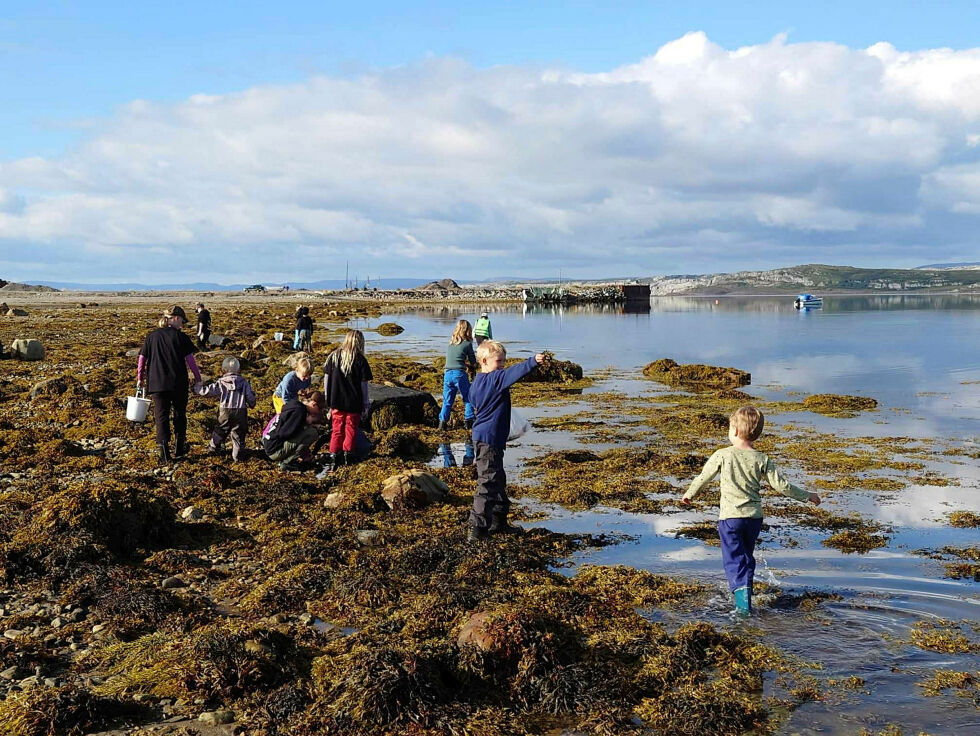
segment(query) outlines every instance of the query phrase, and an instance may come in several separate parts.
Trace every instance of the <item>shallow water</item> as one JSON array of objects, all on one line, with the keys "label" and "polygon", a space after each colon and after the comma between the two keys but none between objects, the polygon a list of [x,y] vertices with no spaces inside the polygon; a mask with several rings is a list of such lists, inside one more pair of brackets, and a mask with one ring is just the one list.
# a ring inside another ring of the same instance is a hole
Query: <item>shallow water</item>
[{"label": "shallow water", "polygon": [[[936,668],[979,671],[978,654],[943,655],[909,645],[909,626],[922,619],[980,620],[980,582],[943,579],[943,564],[913,551],[978,544],[979,530],[950,528],[945,517],[952,510],[980,511],[980,468],[975,460],[953,457],[930,460],[926,466],[960,483],[944,487],[916,485],[894,492],[852,491],[828,494],[825,506],[836,513],[853,511],[888,526],[889,545],[866,554],[845,554],[819,544],[828,533],[800,528],[776,517],[759,541],[757,577],[789,595],[811,590],[841,595],[808,613],[770,600],[748,623],[731,621],[718,548],[673,535],[682,523],[712,519],[705,513],[634,514],[606,508],[577,513],[547,505],[548,519],[533,523],[559,531],[626,535],[628,542],[580,553],[566,571],[572,575],[576,564],[619,564],[713,581],[720,593],[706,611],[655,613],[669,621],[698,617],[725,626],[752,627],[783,650],[824,665],[820,678],[857,675],[865,679],[864,691],[804,705],[790,716],[781,733],[852,733],[898,723],[907,733],[954,734],[980,733],[980,712],[970,699],[950,695],[926,699],[915,683]],[[851,419],[834,419],[807,413],[767,417],[770,432],[787,423],[845,436],[903,436],[941,439],[974,447],[980,442],[980,297],[942,296],[827,297],[823,309],[797,313],[790,298],[654,298],[649,312],[631,313],[612,308],[492,308],[493,331],[515,357],[547,348],[591,371],[612,366],[616,377],[601,380],[590,391],[614,390],[639,397],[657,394],[663,387],[638,377],[640,367],[657,358],[733,366],[753,373],[749,392],[767,398],[799,398],[800,393],[851,393],[877,398],[880,408]],[[377,321],[396,321],[407,329],[397,338],[369,338],[369,349],[440,355],[457,317],[476,318],[472,312],[449,309],[400,311]],[[571,432],[536,430],[508,450],[507,467],[512,481],[520,478],[523,459],[556,449],[586,447]],[[588,404],[573,402],[565,406],[526,409],[529,418],[583,411]],[[464,463],[465,445],[458,443],[445,448],[432,464]],[[797,468],[785,469],[805,486],[807,475]],[[980,632],[968,623],[965,632],[976,641]],[[599,452],[613,445],[588,444],[588,449]]]}]

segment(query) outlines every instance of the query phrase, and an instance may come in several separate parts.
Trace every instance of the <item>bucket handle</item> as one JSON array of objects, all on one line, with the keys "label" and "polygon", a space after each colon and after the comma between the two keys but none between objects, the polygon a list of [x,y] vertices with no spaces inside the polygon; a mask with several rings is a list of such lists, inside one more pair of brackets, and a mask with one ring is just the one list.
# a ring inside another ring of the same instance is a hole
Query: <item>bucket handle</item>
[{"label": "bucket handle", "polygon": [[135,398],[139,398],[146,399],[146,392],[145,388],[143,388],[139,382],[137,382],[135,394]]}]

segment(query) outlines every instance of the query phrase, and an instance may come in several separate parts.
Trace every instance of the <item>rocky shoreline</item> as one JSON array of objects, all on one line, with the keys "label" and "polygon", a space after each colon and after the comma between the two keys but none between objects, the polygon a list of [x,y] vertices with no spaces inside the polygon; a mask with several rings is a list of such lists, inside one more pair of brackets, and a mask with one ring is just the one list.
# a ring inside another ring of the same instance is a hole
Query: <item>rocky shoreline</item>
[{"label": "rocky shoreline", "polygon": [[[838,686],[814,680],[814,670],[744,632],[726,631],[696,620],[677,627],[657,623],[648,612],[699,609],[713,591],[703,583],[621,567],[583,566],[571,577],[557,570],[574,551],[619,542],[606,536],[558,534],[538,527],[473,548],[465,543],[465,521],[474,485],[473,467],[431,468],[429,462],[446,436],[435,431],[433,417],[400,412],[373,427],[374,454],[365,462],[328,475],[282,473],[255,451],[237,465],[204,453],[203,441],[218,414],[213,403],[195,400],[188,409],[192,454],[184,461],[157,467],[151,429],[125,421],[123,406],[133,381],[136,349],[168,296],[104,300],[84,307],[47,294],[16,319],[17,332],[43,342],[44,360],[0,362],[0,553],[5,579],[0,595],[0,732],[26,736],[54,733],[351,734],[723,734],[772,731],[792,709]],[[598,379],[568,362],[515,387],[515,403],[526,406],[589,401],[589,412],[537,422],[539,430],[572,429],[584,440],[621,441],[624,447],[602,452],[545,454],[513,493],[575,509],[603,505],[671,515],[679,479],[690,478],[723,434],[726,412],[750,397],[741,390],[751,379],[737,369],[687,366],[664,360],[648,366],[648,378],[671,385],[656,407],[618,394],[581,393]],[[215,329],[229,339],[224,348],[199,356],[203,372],[213,375],[224,356],[235,353],[263,403],[287,367],[292,350],[272,337],[293,319],[291,298],[215,298]],[[857,452],[845,453],[832,437],[809,436],[806,448],[790,432],[774,447],[786,456],[820,468],[830,483],[852,484],[872,469],[898,479],[924,471],[913,455],[969,450],[858,438]],[[438,391],[442,358],[370,355],[377,381],[393,388]],[[379,316],[381,304],[320,302],[313,363],[320,366],[350,317]],[[845,541],[860,552],[888,532],[850,517],[788,510],[787,519],[827,533],[852,532]],[[875,408],[862,397],[827,397],[765,406],[765,411],[817,411],[844,417]],[[456,407],[448,438],[464,440],[461,408]],[[249,421],[252,448],[266,412],[262,408]],[[429,493],[411,478],[422,471],[432,477]]]}]

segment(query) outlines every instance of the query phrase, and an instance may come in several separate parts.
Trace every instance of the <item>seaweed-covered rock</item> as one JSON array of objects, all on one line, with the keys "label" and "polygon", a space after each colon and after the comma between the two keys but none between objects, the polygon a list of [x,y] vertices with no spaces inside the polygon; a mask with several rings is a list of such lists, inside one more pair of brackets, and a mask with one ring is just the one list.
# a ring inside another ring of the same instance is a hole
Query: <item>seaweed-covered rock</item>
[{"label": "seaweed-covered rock", "polygon": [[733,388],[747,385],[751,383],[751,374],[735,368],[727,367],[719,367],[702,364],[691,364],[681,365],[669,358],[663,358],[646,365],[643,370],[643,375],[656,381],[670,385],[682,385],[701,386],[709,388]]},{"label": "seaweed-covered rock", "polygon": [[134,557],[139,550],[171,542],[176,531],[175,510],[169,502],[148,489],[131,487],[117,482],[103,481],[95,485],[83,484],[55,493],[34,505],[28,513],[29,521],[18,529],[10,543],[4,547],[2,555],[8,579],[49,574],[59,576],[70,573],[85,562],[104,561],[107,556],[123,560]]},{"label": "seaweed-covered rock", "polygon": [[415,470],[389,477],[384,482],[381,494],[385,502],[392,510],[404,508],[420,508],[444,501],[449,492],[449,487],[440,479],[426,472]]},{"label": "seaweed-covered rock", "polygon": [[34,399],[40,396],[56,396],[64,394],[74,387],[80,388],[79,382],[71,376],[62,376],[44,380],[37,383],[32,387],[29,398]]},{"label": "seaweed-covered rock", "polygon": [[383,336],[394,336],[404,332],[404,328],[396,323],[386,322],[387,323],[382,323],[377,326],[376,331]]},{"label": "seaweed-covered rock", "polygon": [[11,355],[15,358],[26,361],[37,361],[44,360],[45,356],[45,350],[41,342],[36,339],[15,339],[11,344]]},{"label": "seaweed-covered rock", "polygon": [[831,416],[852,416],[860,411],[875,409],[878,404],[874,398],[849,395],[823,394],[816,394],[807,397],[803,402],[803,407],[813,412]]},{"label": "seaweed-covered rock", "polygon": [[394,456],[406,459],[429,459],[435,454],[437,446],[429,443],[422,439],[417,432],[405,427],[396,427],[384,432],[375,432],[375,454],[381,456]]},{"label": "seaweed-covered rock", "polygon": [[372,382],[369,386],[369,397],[371,404],[369,418],[372,428],[376,430],[386,430],[402,424],[418,424],[431,426],[438,415],[438,405],[431,394],[403,387],[379,385]]},{"label": "seaweed-covered rock", "polygon": [[325,728],[317,732],[356,733],[390,732],[392,726],[403,724],[434,725],[435,706],[449,701],[455,689],[448,652],[429,646],[416,650],[380,645],[368,646],[342,639],[313,663],[312,676],[314,691],[322,708]]},{"label": "seaweed-covered rock", "polygon": [[9,696],[0,703],[0,732],[12,736],[49,736],[53,734],[77,734],[88,733],[112,727],[121,719],[134,717],[141,713],[142,706],[133,702],[98,696],[84,690],[71,687],[60,687],[55,689],[33,688]]}]

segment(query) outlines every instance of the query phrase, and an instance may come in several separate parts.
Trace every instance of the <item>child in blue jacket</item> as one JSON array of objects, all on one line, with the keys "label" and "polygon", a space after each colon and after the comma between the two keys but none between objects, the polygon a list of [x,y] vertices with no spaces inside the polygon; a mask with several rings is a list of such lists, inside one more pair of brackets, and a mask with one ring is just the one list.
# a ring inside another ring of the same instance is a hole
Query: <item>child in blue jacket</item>
[{"label": "child in blue jacket", "polygon": [[490,533],[507,533],[515,530],[507,521],[510,503],[506,493],[506,476],[503,464],[504,452],[510,429],[511,411],[510,386],[545,361],[545,356],[539,353],[521,363],[505,369],[506,350],[501,343],[491,340],[484,340],[475,353],[482,372],[476,376],[470,389],[470,399],[476,414],[472,432],[475,449],[475,464],[477,471],[477,487],[469,520],[468,542],[473,543],[486,538]]}]

